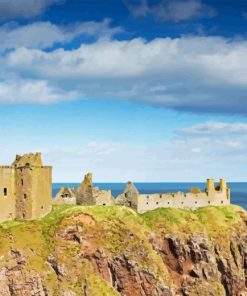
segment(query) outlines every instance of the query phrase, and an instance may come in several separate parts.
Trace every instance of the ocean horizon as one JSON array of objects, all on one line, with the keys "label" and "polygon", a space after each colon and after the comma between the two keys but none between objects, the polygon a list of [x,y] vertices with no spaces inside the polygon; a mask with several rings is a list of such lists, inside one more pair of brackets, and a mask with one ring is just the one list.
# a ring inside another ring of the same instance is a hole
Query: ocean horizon
[{"label": "ocean horizon", "polygon": [[[197,187],[204,191],[206,185],[205,182],[158,182],[146,183],[136,182],[135,185],[141,194],[161,193],[176,192],[180,191],[185,192],[189,192],[191,187]],[[235,204],[247,209],[247,182],[228,182],[228,186],[230,187],[231,191],[231,203]],[[120,183],[93,183],[94,187],[97,187],[102,190],[111,190],[114,197],[116,197],[123,192],[125,187],[126,183],[118,182]],[[78,187],[80,183],[53,183],[52,192],[53,198],[57,194],[60,188],[64,186],[68,187],[69,186]]]}]

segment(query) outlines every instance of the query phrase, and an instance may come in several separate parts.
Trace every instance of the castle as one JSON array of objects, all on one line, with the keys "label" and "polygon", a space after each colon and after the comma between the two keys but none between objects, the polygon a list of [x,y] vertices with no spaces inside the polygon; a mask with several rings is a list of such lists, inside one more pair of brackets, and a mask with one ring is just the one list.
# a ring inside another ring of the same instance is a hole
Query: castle
[{"label": "castle", "polygon": [[22,156],[17,155],[15,160],[11,166],[0,166],[0,222],[8,220],[17,219],[30,220],[39,218],[49,213],[52,207],[52,167],[48,166],[43,166],[40,152],[35,154],[30,153]]},{"label": "castle", "polygon": [[208,179],[205,191],[203,192],[198,188],[192,188],[190,192],[186,193],[181,192],[173,193],[140,194],[139,192],[132,182],[127,183],[123,193],[119,195],[114,199],[111,194],[111,190],[103,191],[93,187],[92,178],[92,174],[88,173],[85,177],[84,180],[77,189],[62,187],[55,199],[55,203],[59,204],[90,205],[102,205],[106,206],[115,204],[118,205],[131,207],[139,213],[142,213],[159,208],[179,208],[193,210],[198,208],[212,205],[213,206],[217,206],[230,205],[230,188],[228,187],[225,179],[220,179],[219,184],[215,186],[214,179]]},{"label": "castle", "polygon": [[211,205],[215,206],[230,205],[230,188],[228,187],[225,179],[220,179],[219,185],[215,186],[213,179],[208,179],[206,188],[204,192],[197,188],[192,188],[190,192],[186,193],[181,192],[171,193],[140,194],[132,182],[128,182],[123,193],[118,196],[114,199],[110,190],[101,190],[97,187],[93,187],[92,174],[88,172],[77,189],[70,187],[62,187],[53,201],[52,198],[52,167],[43,165],[41,157],[41,153],[32,153],[21,156],[17,155],[15,160],[11,166],[0,166],[0,222],[13,219],[30,220],[39,218],[44,216],[50,212],[53,204],[90,205],[97,205],[108,206],[116,204],[131,207],[139,213],[142,213],[159,208],[180,208],[193,210],[202,207]]}]

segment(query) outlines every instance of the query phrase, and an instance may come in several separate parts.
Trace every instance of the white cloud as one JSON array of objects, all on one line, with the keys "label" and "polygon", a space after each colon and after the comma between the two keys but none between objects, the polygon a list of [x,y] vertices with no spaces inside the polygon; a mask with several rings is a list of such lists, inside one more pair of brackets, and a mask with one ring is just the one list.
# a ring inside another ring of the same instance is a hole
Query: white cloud
[{"label": "white cloud", "polygon": [[78,95],[75,91],[65,91],[50,85],[46,81],[38,80],[21,80],[17,81],[16,80],[12,81],[8,81],[0,82],[0,103],[8,103],[12,104],[25,103],[29,103],[48,104],[60,102],[62,101],[76,99]]},{"label": "white cloud", "polygon": [[245,123],[232,123],[220,122],[211,121],[203,123],[202,123],[191,127],[182,129],[183,130],[179,131],[185,135],[204,136],[222,136],[232,134],[239,136],[239,134],[243,134],[247,132],[247,124]]},{"label": "white cloud", "polygon": [[137,17],[145,16],[149,14],[153,15],[157,20],[162,21],[175,21],[175,22],[188,20],[198,18],[202,18],[215,17],[216,13],[215,9],[203,4],[200,0],[161,0],[157,2],[159,3],[152,4],[147,0],[140,0],[140,3],[136,5],[130,0],[126,0],[125,2],[127,6],[133,15]]},{"label": "white cloud", "polygon": [[101,40],[91,44],[82,44],[80,48],[73,50],[60,49],[48,52],[37,49],[29,49],[21,47],[5,55],[0,61],[1,68],[0,75],[2,79],[9,75],[14,75],[23,79],[35,77],[40,80],[48,80],[51,85],[60,85],[67,90],[75,90],[84,97],[91,98],[114,99],[126,99],[147,104],[157,105],[182,110],[201,112],[239,113],[247,113],[247,64],[246,60],[247,52],[247,42],[243,40],[229,40],[218,37],[182,37],[177,39],[165,38],[156,39],[149,42],[142,39],[135,39],[127,41]]},{"label": "white cloud", "polygon": [[[97,141],[88,143],[84,147],[62,148],[58,147],[43,152],[46,160],[54,165],[54,177],[56,181],[79,181],[83,178],[83,174],[91,170],[95,176],[95,181],[100,181],[105,182],[109,180],[116,182],[132,180],[141,182],[164,181],[203,181],[210,177],[217,179],[224,177],[232,181],[243,181],[245,176],[247,156],[247,140],[246,131],[244,130],[235,137],[235,123],[227,125],[230,129],[228,134],[223,134],[220,138],[210,134],[204,135],[191,135],[187,133],[180,132],[171,139],[158,143],[148,143],[104,142]],[[190,126],[191,131],[196,129],[196,126]],[[222,121],[217,124],[224,124]]]},{"label": "white cloud", "polygon": [[[225,133],[218,137],[213,134],[198,134],[194,135],[180,131],[170,139],[164,139],[158,142],[143,142],[137,139],[133,142],[128,142],[124,139],[121,141],[100,141],[96,139],[93,141],[85,142],[78,147],[78,141],[72,145],[70,140],[66,141],[62,138],[55,141],[52,146],[43,148],[44,141],[16,141],[16,145],[11,145],[4,140],[0,144],[0,164],[6,164],[10,163],[14,158],[17,150],[20,154],[27,152],[27,146],[30,151],[42,151],[44,162],[53,166],[53,172],[54,182],[78,182],[82,180],[85,173],[90,171],[94,173],[94,182],[124,182],[129,180],[143,182],[169,182],[204,181],[210,177],[217,179],[224,177],[231,181],[244,181],[246,174],[247,150],[247,137],[245,129],[244,129],[236,135],[234,131],[237,123],[229,123],[229,133]],[[12,139],[19,139],[19,129],[14,136],[11,129]],[[187,127],[192,130],[197,129],[197,125]],[[10,130],[6,130],[2,135],[3,138]],[[83,136],[78,132],[78,138]],[[223,122],[218,122],[218,124],[226,124]]]},{"label": "white cloud", "polygon": [[71,24],[67,26],[60,26],[53,24],[50,22],[37,22],[30,24],[20,26],[16,23],[8,23],[0,27],[0,36],[1,42],[0,47],[0,51],[22,47],[30,48],[43,49],[51,47],[58,43],[62,44],[69,43],[77,37],[82,36],[93,36],[97,38],[109,38],[113,35],[121,31],[121,27],[110,28],[110,19],[105,19],[101,22],[82,22]]},{"label": "white cloud", "polygon": [[9,19],[20,18],[24,18],[24,19],[36,16],[40,14],[48,7],[55,4],[63,3],[67,0],[1,0],[0,3],[0,19],[4,20]]}]

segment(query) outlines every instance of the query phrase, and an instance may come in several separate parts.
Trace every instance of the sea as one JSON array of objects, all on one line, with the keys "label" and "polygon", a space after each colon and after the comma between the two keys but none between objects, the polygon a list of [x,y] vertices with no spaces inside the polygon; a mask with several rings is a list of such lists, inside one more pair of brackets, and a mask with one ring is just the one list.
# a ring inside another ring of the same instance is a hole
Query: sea
[{"label": "sea", "polygon": [[[180,191],[185,192],[189,192],[191,187],[197,187],[204,191],[205,187],[205,183],[172,183],[174,182],[168,183],[140,183],[136,182],[138,183],[134,183],[136,187],[139,191],[142,194],[161,193],[176,192]],[[231,182],[227,184],[231,189],[231,203],[241,206],[247,210],[247,183],[241,182]],[[122,193],[125,187],[126,183],[94,183],[94,186],[102,190],[111,190],[114,197],[115,197]],[[69,186],[78,187],[80,183],[53,183],[53,195],[54,197],[62,186]]]}]

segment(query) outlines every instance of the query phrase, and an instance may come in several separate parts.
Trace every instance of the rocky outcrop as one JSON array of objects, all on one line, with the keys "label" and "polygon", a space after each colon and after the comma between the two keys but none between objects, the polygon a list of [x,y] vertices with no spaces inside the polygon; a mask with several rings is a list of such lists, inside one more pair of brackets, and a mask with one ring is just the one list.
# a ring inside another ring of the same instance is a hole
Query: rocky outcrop
[{"label": "rocky outcrop", "polygon": [[131,181],[128,181],[125,188],[123,193],[116,197],[116,203],[124,206],[128,206],[131,207],[136,210],[137,208],[137,200],[139,193],[139,192],[135,186]]},{"label": "rocky outcrop", "polygon": [[56,206],[51,214],[42,220],[30,222],[9,222],[0,226],[0,296],[7,296],[75,296],[79,295],[88,296],[109,296],[113,295],[134,296],[192,296],[196,295],[209,296],[242,296],[247,295],[247,217],[245,211],[238,207],[206,208],[191,212],[182,210],[170,209],[157,210],[140,216],[134,211],[128,208],[118,206],[105,208],[96,206],[83,208]]},{"label": "rocky outcrop", "polygon": [[218,246],[213,243],[206,234],[195,234],[185,239],[178,238],[180,237],[171,233],[151,240],[153,247],[160,255],[164,263],[168,268],[171,276],[177,287],[177,292],[181,295],[199,295],[203,290],[206,295],[247,295],[246,279],[246,269],[247,251],[242,252],[243,249],[247,250],[246,246],[247,239],[246,235],[239,237],[233,237],[228,243],[231,254],[228,258],[224,256],[224,251]]}]

